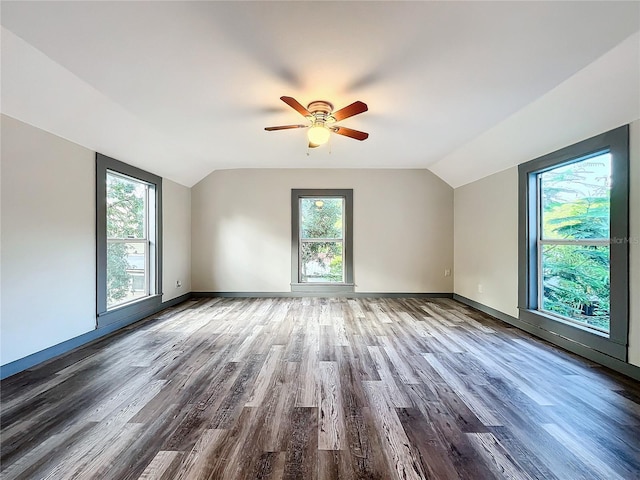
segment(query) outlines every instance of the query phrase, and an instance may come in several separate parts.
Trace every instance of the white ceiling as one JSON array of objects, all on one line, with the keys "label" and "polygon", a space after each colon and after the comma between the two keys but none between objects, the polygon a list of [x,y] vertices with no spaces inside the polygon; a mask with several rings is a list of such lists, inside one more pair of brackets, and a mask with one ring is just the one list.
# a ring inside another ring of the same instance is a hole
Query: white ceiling
[{"label": "white ceiling", "polygon": [[[359,168],[428,168],[456,187],[640,117],[640,2],[255,2],[20,2],[2,1],[2,113],[190,187],[215,169],[241,168],[322,167]],[[278,99],[283,95],[293,96],[305,105],[314,99],[327,99],[339,108],[360,99],[369,105],[369,111],[341,122],[345,126],[371,133],[364,143],[334,134],[330,149],[323,147],[308,152],[304,130],[265,132],[264,126],[299,123],[305,120]]]}]

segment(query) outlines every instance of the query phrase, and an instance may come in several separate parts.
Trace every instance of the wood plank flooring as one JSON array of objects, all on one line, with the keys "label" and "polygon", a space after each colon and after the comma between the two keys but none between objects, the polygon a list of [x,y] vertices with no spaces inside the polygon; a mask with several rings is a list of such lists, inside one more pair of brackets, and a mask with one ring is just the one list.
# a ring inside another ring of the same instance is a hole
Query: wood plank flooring
[{"label": "wood plank flooring", "polygon": [[1,477],[5,479],[465,479],[640,479],[640,384],[564,351],[451,300],[302,298],[246,299],[215,298],[189,301],[116,334],[2,382]]}]

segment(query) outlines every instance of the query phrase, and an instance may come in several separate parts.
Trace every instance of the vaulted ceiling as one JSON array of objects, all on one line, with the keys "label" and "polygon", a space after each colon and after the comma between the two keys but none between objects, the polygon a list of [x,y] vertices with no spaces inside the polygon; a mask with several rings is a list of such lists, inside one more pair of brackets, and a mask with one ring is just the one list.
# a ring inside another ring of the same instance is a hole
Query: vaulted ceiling
[{"label": "vaulted ceiling", "polygon": [[[190,187],[215,169],[244,168],[428,168],[456,187],[640,117],[640,2],[153,2],[20,2],[2,1],[2,113]],[[304,129],[265,133],[264,126],[305,122],[303,118],[278,99],[282,94],[294,97],[305,105],[315,99],[330,100],[338,109],[358,99],[368,104],[369,112],[345,120],[342,125],[371,133],[364,143],[334,135],[329,146],[308,151]]]}]

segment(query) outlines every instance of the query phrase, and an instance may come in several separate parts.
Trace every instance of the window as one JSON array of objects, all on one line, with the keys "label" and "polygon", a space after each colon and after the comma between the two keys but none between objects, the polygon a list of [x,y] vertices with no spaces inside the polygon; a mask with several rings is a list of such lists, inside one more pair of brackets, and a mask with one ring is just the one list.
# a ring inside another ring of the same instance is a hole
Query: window
[{"label": "window", "polygon": [[161,257],[160,238],[161,178],[97,153],[96,161],[97,225],[97,304],[98,326],[139,318],[161,303]]},{"label": "window", "polygon": [[294,189],[292,193],[292,291],[335,293],[353,291],[352,228],[352,206],[353,190],[304,190]]},{"label": "window", "polygon": [[628,127],[621,127],[519,166],[520,186],[520,266],[519,299],[520,319],[619,359],[626,360],[628,329],[628,174]]},{"label": "window", "polygon": [[538,309],[607,333],[610,331],[610,249],[609,245],[610,229],[610,196],[611,156],[609,151],[537,174],[540,204],[538,210]]},{"label": "window", "polygon": [[150,270],[149,265],[150,243],[148,224],[148,218],[150,211],[149,193],[154,189],[147,183],[107,170],[106,201],[107,261],[107,275],[106,290],[108,310],[123,304],[154,294],[150,282]]}]

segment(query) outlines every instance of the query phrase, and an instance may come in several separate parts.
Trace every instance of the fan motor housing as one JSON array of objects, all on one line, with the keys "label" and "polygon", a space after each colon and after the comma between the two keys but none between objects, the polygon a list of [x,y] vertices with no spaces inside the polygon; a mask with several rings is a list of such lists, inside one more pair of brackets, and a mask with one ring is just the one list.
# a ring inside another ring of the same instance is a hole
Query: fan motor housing
[{"label": "fan motor housing", "polygon": [[321,100],[316,100],[318,101],[313,101],[307,106],[307,110],[313,114],[320,113],[326,114],[330,114],[333,110],[333,105],[329,102]]}]

